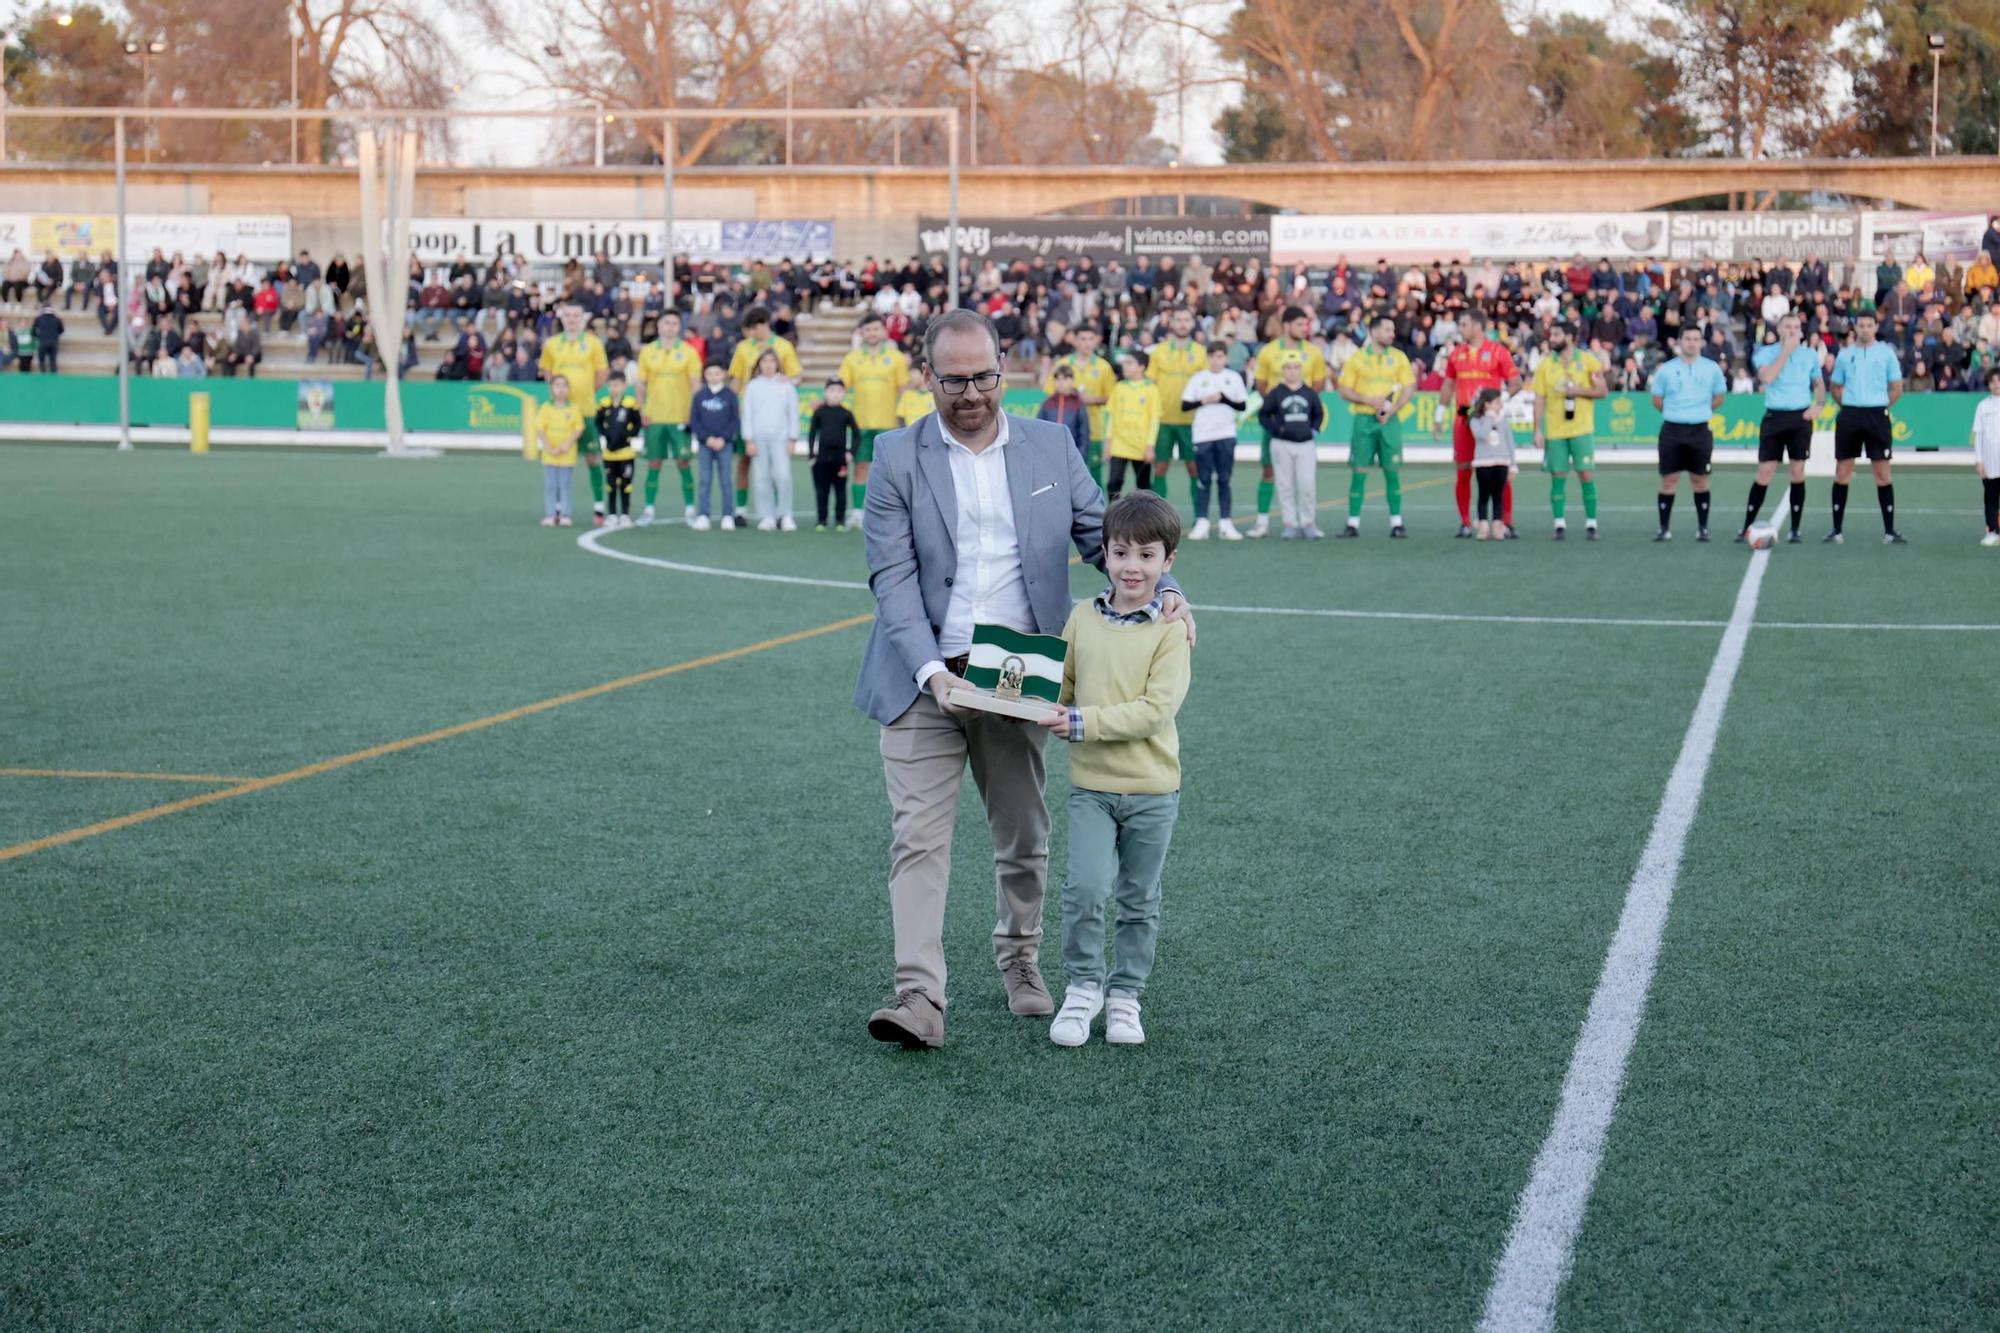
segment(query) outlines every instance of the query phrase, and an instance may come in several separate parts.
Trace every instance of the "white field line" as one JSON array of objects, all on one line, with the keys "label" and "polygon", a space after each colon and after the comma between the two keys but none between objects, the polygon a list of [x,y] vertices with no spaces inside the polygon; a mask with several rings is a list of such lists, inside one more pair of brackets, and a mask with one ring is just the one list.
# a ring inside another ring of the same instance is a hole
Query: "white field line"
[{"label": "white field line", "polygon": [[1753,553],[1633,878],[1565,1079],[1554,1120],[1514,1210],[1511,1230],[1495,1271],[1478,1327],[1481,1333],[1517,1333],[1552,1329],[1558,1295],[1571,1267],[1575,1243],[1600,1166],[1631,1051],[1641,1024],[1686,843],[1694,822],[1719,731],[1754,619],[1759,590],[1770,561],[1768,550]]},{"label": "white field line", "polygon": [[[1513,615],[1326,608],[1286,608],[1197,603],[1198,614],[1214,613],[1357,620],[1524,625],[1711,629],[1724,627],[1728,621],[1706,619]],[[868,592],[867,582],[736,570],[635,554],[613,549],[602,542],[614,529],[584,529],[576,538],[577,545],[589,553],[618,561],[676,572],[784,585]],[[1783,622],[1764,621],[1756,629],[1941,631],[1948,632],[2000,632],[2000,624]],[[682,518],[659,519],[657,527],[684,523]]]}]

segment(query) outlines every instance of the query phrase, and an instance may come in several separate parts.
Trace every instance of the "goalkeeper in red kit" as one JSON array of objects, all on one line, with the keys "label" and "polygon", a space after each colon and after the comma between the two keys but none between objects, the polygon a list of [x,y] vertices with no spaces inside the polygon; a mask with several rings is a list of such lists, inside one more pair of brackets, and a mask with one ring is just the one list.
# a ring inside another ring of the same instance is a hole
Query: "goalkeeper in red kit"
[{"label": "goalkeeper in red kit", "polygon": [[[1434,438],[1440,436],[1444,412],[1451,411],[1453,455],[1457,470],[1455,496],[1461,520],[1458,538],[1472,537],[1471,517],[1473,440],[1467,413],[1482,389],[1493,388],[1510,397],[1520,386],[1520,376],[1509,350],[1500,342],[1487,338],[1485,318],[1476,311],[1467,311],[1458,318],[1464,341],[1448,350],[1440,368],[1444,382],[1439,393],[1439,416],[1433,427]],[[1513,521],[1513,487],[1510,479],[1503,493],[1503,523],[1506,538],[1517,538]]]}]

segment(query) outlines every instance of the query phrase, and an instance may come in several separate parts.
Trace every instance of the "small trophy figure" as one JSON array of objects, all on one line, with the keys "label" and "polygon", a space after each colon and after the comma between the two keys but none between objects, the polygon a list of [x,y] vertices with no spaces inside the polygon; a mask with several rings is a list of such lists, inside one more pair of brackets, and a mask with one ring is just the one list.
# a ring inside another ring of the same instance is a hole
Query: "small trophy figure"
[{"label": "small trophy figure", "polygon": [[1006,699],[1019,699],[1022,694],[1026,673],[1026,663],[1018,656],[1010,655],[1003,660],[994,693],[996,697]]}]

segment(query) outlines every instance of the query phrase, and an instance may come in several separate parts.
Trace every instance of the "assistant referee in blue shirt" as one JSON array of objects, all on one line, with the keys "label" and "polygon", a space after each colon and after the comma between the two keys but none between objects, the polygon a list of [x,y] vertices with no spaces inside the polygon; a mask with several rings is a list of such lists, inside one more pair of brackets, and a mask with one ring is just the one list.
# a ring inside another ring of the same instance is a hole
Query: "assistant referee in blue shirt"
[{"label": "assistant referee in blue shirt", "polygon": [[1764,393],[1764,411],[1761,423],[1757,473],[1749,492],[1745,522],[1736,539],[1740,543],[1747,542],[1749,528],[1756,523],[1779,463],[1788,461],[1790,482],[1790,544],[1799,543],[1806,494],[1805,471],[1811,448],[1813,428],[1825,398],[1819,343],[1804,341],[1800,316],[1788,313],[1778,322],[1778,340],[1758,348],[1752,361]]},{"label": "assistant referee in blue shirt", "polygon": [[1671,541],[1671,516],[1680,473],[1690,474],[1698,523],[1697,541],[1709,542],[1709,474],[1712,468],[1713,440],[1710,421],[1724,400],[1727,386],[1719,365],[1701,355],[1703,331],[1691,323],[1683,328],[1676,342],[1677,357],[1656,371],[1650,387],[1651,403],[1664,417],[1658,440],[1659,469],[1661,480],[1658,504],[1659,528],[1654,542]]},{"label": "assistant referee in blue shirt", "polygon": [[1873,312],[1860,313],[1855,319],[1853,343],[1839,351],[1831,377],[1832,395],[1840,405],[1835,427],[1836,479],[1831,489],[1833,529],[1823,541],[1841,545],[1849,485],[1857,459],[1866,451],[1876,481],[1884,531],[1883,544],[1907,544],[1907,540],[1896,527],[1892,473],[1893,423],[1888,410],[1901,397],[1903,373],[1895,349],[1876,339],[1877,321]]}]

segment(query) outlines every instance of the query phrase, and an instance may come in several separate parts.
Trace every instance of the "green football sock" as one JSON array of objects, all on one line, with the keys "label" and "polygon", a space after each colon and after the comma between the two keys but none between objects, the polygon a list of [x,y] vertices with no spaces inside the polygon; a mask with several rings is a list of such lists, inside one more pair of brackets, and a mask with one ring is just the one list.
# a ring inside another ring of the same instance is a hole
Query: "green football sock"
[{"label": "green football sock", "polygon": [[685,506],[691,506],[695,504],[696,488],[696,481],[692,468],[682,467],[678,469],[681,490]]},{"label": "green football sock", "polygon": [[589,482],[595,507],[602,509],[605,496],[605,475],[601,462],[588,463]]},{"label": "green football sock", "polygon": [[660,483],[660,470],[648,468],[644,484],[644,505],[649,508],[654,507]]},{"label": "green football sock", "polygon": [[859,512],[865,508],[865,499],[868,485],[864,482],[850,484],[850,503],[852,511]]},{"label": "green football sock", "polygon": [[1596,522],[1598,515],[1598,495],[1597,484],[1594,480],[1584,480],[1579,485],[1587,521]]},{"label": "green football sock", "polygon": [[1363,510],[1367,481],[1366,473],[1356,468],[1351,474],[1348,501],[1348,516],[1350,520],[1357,523]]},{"label": "green football sock", "polygon": [[1257,511],[1260,518],[1268,518],[1275,491],[1274,481],[1260,481],[1257,490]]},{"label": "green football sock", "polygon": [[735,507],[740,511],[746,507],[748,498],[748,489],[744,487],[736,487],[734,494]]},{"label": "green football sock", "polygon": [[1388,509],[1392,519],[1399,522],[1401,518],[1401,506],[1402,492],[1399,469],[1384,468],[1383,473]]},{"label": "green football sock", "polygon": [[1172,460],[1172,452],[1170,448],[1164,458],[1156,457],[1154,473],[1151,483],[1151,490],[1163,499],[1168,497],[1168,485],[1167,470]]},{"label": "green football sock", "polygon": [[1560,521],[1564,520],[1566,512],[1567,475],[1555,475],[1550,478],[1550,502],[1552,514],[1555,520]]}]

